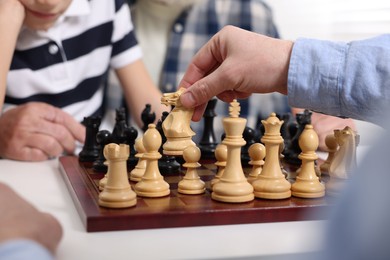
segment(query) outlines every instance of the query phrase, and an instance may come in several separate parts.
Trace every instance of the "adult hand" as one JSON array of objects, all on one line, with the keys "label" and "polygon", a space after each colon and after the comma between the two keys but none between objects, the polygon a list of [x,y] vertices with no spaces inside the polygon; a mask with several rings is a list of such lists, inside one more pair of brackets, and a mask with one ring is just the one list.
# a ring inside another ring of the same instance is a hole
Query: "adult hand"
[{"label": "adult hand", "polygon": [[0,242],[15,239],[27,239],[35,241],[48,249],[53,255],[62,237],[62,229],[58,221],[51,215],[39,211],[19,196],[7,185],[0,183]]},{"label": "adult hand", "polygon": [[10,159],[29,161],[39,161],[48,159],[59,155],[64,152],[73,153],[76,145],[76,140],[84,143],[85,135],[85,127],[74,119],[73,117],[60,109],[44,103],[30,102],[16,107],[5,112],[0,118],[0,156]]},{"label": "adult hand", "polygon": [[293,44],[293,42],[268,37],[231,26],[226,26],[219,32],[204,46],[199,51],[194,57],[187,70],[179,86],[187,88],[187,91],[182,94],[180,98],[183,105],[188,108],[195,108],[192,121],[200,121],[208,100],[215,96],[226,102],[230,102],[235,98],[244,98],[248,97],[253,93],[262,93],[279,92],[287,95],[287,79],[289,62]]}]

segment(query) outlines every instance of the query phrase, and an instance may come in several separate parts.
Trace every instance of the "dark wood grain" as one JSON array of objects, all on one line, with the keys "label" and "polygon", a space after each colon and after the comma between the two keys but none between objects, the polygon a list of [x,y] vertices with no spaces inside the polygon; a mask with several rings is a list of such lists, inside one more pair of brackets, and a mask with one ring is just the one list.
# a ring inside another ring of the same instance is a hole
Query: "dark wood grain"
[{"label": "dark wood grain", "polygon": [[61,171],[82,221],[88,232],[142,229],[196,226],[276,222],[321,219],[326,218],[326,211],[332,203],[328,202],[330,199],[326,197],[318,199],[304,199],[292,197],[288,199],[274,200],[256,199],[250,202],[236,204],[219,202],[211,199],[209,187],[209,182],[214,176],[216,168],[213,164],[205,164],[200,171],[200,177],[206,182],[207,192],[202,195],[184,195],[177,192],[177,184],[182,176],[170,176],[165,178],[171,187],[171,195],[161,198],[137,198],[137,205],[131,208],[123,209],[111,209],[98,206],[98,182],[104,174],[94,172],[87,164],[80,164],[76,156],[64,156],[59,159]]}]

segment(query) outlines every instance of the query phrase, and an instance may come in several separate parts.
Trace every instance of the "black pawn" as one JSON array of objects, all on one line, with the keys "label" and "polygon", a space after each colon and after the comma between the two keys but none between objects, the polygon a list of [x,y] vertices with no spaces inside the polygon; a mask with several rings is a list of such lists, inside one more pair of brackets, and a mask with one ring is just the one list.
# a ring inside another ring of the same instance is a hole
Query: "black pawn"
[{"label": "black pawn", "polygon": [[249,148],[252,144],[256,143],[256,134],[255,130],[249,127],[245,127],[243,134],[243,138],[246,142],[246,144],[242,147],[241,152],[241,162],[243,167],[248,167],[249,165],[250,167],[249,162],[251,159],[248,152]]},{"label": "black pawn", "polygon": [[289,145],[284,151],[284,160],[289,163],[296,165],[300,165],[301,161],[298,157],[301,152],[301,148],[299,146],[299,138],[305,128],[306,124],[311,124],[311,118],[312,112],[306,109],[303,113],[297,113],[296,116],[297,127],[296,129],[292,128],[291,132],[295,132],[294,136],[293,136]]},{"label": "black pawn", "polygon": [[[176,160],[175,156],[164,155],[162,145],[161,146],[159,150],[159,151],[162,155],[161,159],[158,160],[158,165],[160,172],[163,176],[174,175],[176,175],[180,173],[180,165]],[[167,112],[163,112],[161,119],[157,122],[156,128],[159,132],[161,136],[162,140],[162,144],[164,144],[165,143],[167,139],[163,131],[162,124],[166,117],[167,117],[169,113]]]},{"label": "black pawn", "polygon": [[86,134],[85,143],[80,153],[79,154],[79,161],[82,162],[91,162],[91,163],[95,161],[99,155],[99,148],[100,148],[96,140],[96,136],[99,130],[99,127],[101,123],[101,117],[84,117],[84,119],[82,123],[86,126]]},{"label": "black pawn", "polygon": [[208,103],[205,111],[203,116],[204,120],[204,126],[203,133],[201,139],[199,143],[199,147],[201,151],[201,155],[202,159],[214,159],[215,157],[215,150],[218,144],[216,140],[214,131],[214,127],[213,123],[216,116],[215,109],[217,101],[217,99],[211,99]]},{"label": "black pawn", "polygon": [[137,130],[134,127],[130,126],[131,127],[127,127],[124,131],[125,138],[125,142],[124,143],[129,145],[129,149],[130,153],[129,157],[127,161],[127,166],[129,170],[134,168],[138,162],[138,158],[135,157],[136,152],[134,147],[136,138],[137,138],[138,134]]},{"label": "black pawn", "polygon": [[102,130],[98,132],[96,136],[96,140],[100,147],[99,155],[97,159],[94,161],[93,165],[93,169],[98,172],[107,172],[108,167],[104,164],[105,160],[104,154],[103,151],[106,144],[112,143],[112,137],[111,133],[107,130]]},{"label": "black pawn", "polygon": [[154,122],[156,118],[156,116],[154,112],[151,112],[151,106],[150,104],[146,104],[144,109],[141,114],[141,119],[143,123],[142,131],[144,132],[148,129],[148,125]]}]

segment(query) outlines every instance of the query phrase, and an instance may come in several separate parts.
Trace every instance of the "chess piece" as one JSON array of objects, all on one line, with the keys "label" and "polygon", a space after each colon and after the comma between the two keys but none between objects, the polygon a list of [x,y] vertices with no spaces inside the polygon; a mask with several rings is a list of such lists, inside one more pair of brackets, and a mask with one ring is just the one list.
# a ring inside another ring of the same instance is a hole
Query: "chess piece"
[{"label": "chess piece", "polygon": [[112,138],[111,133],[107,130],[102,130],[98,132],[96,136],[96,140],[99,146],[100,146],[99,155],[97,159],[93,162],[93,169],[98,172],[107,172],[107,165],[105,164],[105,160],[106,160],[104,156],[103,150],[106,144],[107,144],[112,142]]},{"label": "chess piece", "polygon": [[247,202],[253,200],[254,198],[252,185],[247,181],[242,168],[241,161],[241,147],[246,144],[242,136],[247,120],[239,117],[240,107],[239,103],[235,100],[230,103],[229,111],[230,117],[223,118],[223,125],[226,135],[222,143],[227,146],[227,161],[224,173],[218,182],[214,184],[212,194],[211,193],[212,199],[219,201],[233,203]]},{"label": "chess piece", "polygon": [[216,116],[215,109],[215,107],[217,103],[217,99],[215,98],[210,100],[209,99],[208,105],[207,103],[206,109],[203,115],[204,123],[204,127],[202,136],[199,145],[201,152],[202,159],[213,159],[214,157],[215,150],[218,144],[218,143],[215,136],[213,123]]},{"label": "chess piece", "polygon": [[[180,174],[180,164],[177,162],[175,157],[170,155],[163,154],[163,150],[162,145],[159,150],[160,154],[162,154],[162,156],[160,160],[158,160],[158,165],[160,172],[163,176],[176,175]],[[166,138],[163,130],[162,125],[169,113],[165,111],[164,111],[161,118],[157,123],[156,128],[160,134],[162,139],[162,143],[165,143],[167,139]]]},{"label": "chess piece", "polygon": [[98,202],[100,206],[112,208],[123,208],[135,206],[137,201],[135,192],[131,188],[130,184],[128,180],[126,162],[129,155],[129,146],[125,144],[121,144],[109,143],[104,148],[104,155],[108,162],[108,179],[103,191],[99,195],[99,200]]},{"label": "chess piece", "polygon": [[263,165],[264,165],[264,159],[266,155],[266,151],[264,145],[260,143],[254,143],[256,144],[252,144],[248,150],[249,155],[251,159],[248,164],[253,166],[249,174],[247,179],[249,183],[251,183],[256,180],[261,173]]},{"label": "chess piece", "polygon": [[122,107],[117,109],[116,110],[116,115],[115,120],[116,120],[112,133],[112,142],[117,143],[117,144],[126,143],[126,140],[125,131],[127,127],[126,112],[124,107]]},{"label": "chess piece", "polygon": [[217,172],[214,178],[212,179],[210,184],[212,189],[213,187],[220,179],[222,177],[225,170],[227,158],[227,147],[225,144],[221,143],[216,147],[215,154],[216,161],[215,164],[218,168]]},{"label": "chess piece", "polygon": [[145,172],[146,166],[146,161],[143,157],[143,156],[145,152],[145,148],[143,145],[142,136],[141,138],[137,138],[135,142],[135,148],[137,152],[135,155],[136,158],[138,158],[138,162],[134,169],[130,172],[130,177],[129,177],[131,181],[135,181],[136,182],[140,181]]},{"label": "chess piece", "polygon": [[137,195],[144,197],[161,197],[166,196],[170,194],[169,184],[164,180],[162,175],[160,174],[157,161],[161,158],[161,154],[157,151],[161,145],[162,141],[161,136],[157,130],[155,124],[150,124],[148,128],[143,137],[143,144],[146,150],[142,158],[147,161],[146,166],[145,173],[140,181],[136,184],[134,188]]},{"label": "chess piece", "polygon": [[283,122],[278,119],[275,113],[271,113],[270,117],[262,122],[265,128],[265,133],[261,140],[265,145],[267,154],[261,175],[259,175],[257,179],[252,184],[254,188],[254,193],[257,198],[272,199],[283,199],[291,197],[291,184],[286,179],[281,170],[279,153],[281,144],[283,143],[283,139],[280,134],[280,128]]},{"label": "chess piece", "polygon": [[144,109],[141,114],[141,119],[143,123],[142,131],[144,132],[148,129],[148,125],[154,122],[156,118],[156,114],[153,112],[151,112],[151,106],[150,104],[146,104]]},{"label": "chess piece", "polygon": [[280,144],[279,149],[279,158],[281,169],[282,172],[286,179],[290,178],[289,177],[289,173],[285,170],[282,161],[283,163],[284,157],[283,151],[284,149],[284,142]]},{"label": "chess piece", "polygon": [[185,148],[189,146],[193,146],[196,144],[192,141],[192,137],[196,133],[191,129],[190,124],[193,113],[193,108],[189,109],[182,106],[180,99],[181,94],[185,91],[185,88],[180,88],[179,90],[173,93],[165,93],[161,99],[161,103],[166,105],[170,105],[174,106],[173,110],[172,110],[164,121],[162,126],[165,135],[167,139],[163,146],[163,153],[167,155],[177,156],[181,156]]},{"label": "chess piece", "polygon": [[338,152],[336,152],[329,168],[329,180],[326,184],[326,193],[332,196],[337,196],[343,188],[346,181],[356,167],[356,149],[359,142],[359,135],[348,126],[341,130],[334,130],[334,135],[339,146]]},{"label": "chess piece", "polygon": [[205,192],[205,183],[200,178],[197,172],[197,168],[201,166],[198,162],[201,156],[201,152],[199,148],[195,146],[188,146],[183,152],[183,157],[185,161],[183,167],[187,168],[186,173],[182,180],[178,184],[178,192],[184,194],[191,194],[189,195],[197,194],[201,194]]},{"label": "chess piece", "polygon": [[124,143],[129,145],[129,148],[130,152],[129,157],[127,161],[127,165],[128,169],[133,169],[137,163],[138,162],[138,158],[135,157],[136,152],[134,147],[136,138],[137,138],[138,134],[137,130],[134,127],[130,126],[126,128],[125,127],[124,134],[125,138],[125,142]]},{"label": "chess piece", "polygon": [[288,147],[287,146],[284,152],[285,159],[284,157],[284,160],[288,163],[295,165],[301,165],[301,161],[298,157],[301,152],[301,150],[299,146],[299,137],[305,128],[306,123],[307,124],[311,124],[311,118],[312,112],[306,109],[304,112],[296,114],[297,127],[293,128],[295,127],[291,124],[290,127],[291,131],[295,133],[294,134]]},{"label": "chess piece", "polygon": [[312,124],[307,124],[299,139],[299,145],[302,151],[299,156],[299,159],[301,159],[302,163],[300,170],[295,182],[291,187],[291,191],[292,195],[296,197],[307,198],[317,198],[325,196],[325,189],[324,185],[320,182],[318,177],[315,171],[315,160],[319,159],[315,151],[317,150],[319,141],[317,133],[314,130]]},{"label": "chess piece", "polygon": [[247,167],[249,166],[249,162],[251,159],[249,155],[249,151],[248,151],[250,146],[256,143],[256,131],[249,127],[245,127],[243,134],[243,137],[246,143],[242,148],[241,151],[241,162],[243,167]]},{"label": "chess piece", "polygon": [[320,169],[321,173],[327,175],[328,175],[330,165],[334,158],[334,156],[338,149],[338,145],[335,137],[334,134],[330,134],[326,136],[325,141],[326,146],[328,150],[328,154],[327,158],[323,164],[321,164]]},{"label": "chess piece", "polygon": [[99,145],[96,140],[96,136],[99,130],[99,127],[101,123],[101,117],[84,117],[84,119],[82,123],[85,125],[86,129],[86,136],[84,145],[80,153],[79,154],[79,161],[82,162],[90,162],[92,163],[98,158],[100,149]]}]

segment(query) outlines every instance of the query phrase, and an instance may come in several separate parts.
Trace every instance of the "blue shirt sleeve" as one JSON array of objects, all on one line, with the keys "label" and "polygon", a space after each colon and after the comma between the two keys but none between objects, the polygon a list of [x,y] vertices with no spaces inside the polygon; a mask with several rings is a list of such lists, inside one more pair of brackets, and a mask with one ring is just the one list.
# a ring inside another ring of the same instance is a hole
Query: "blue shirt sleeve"
[{"label": "blue shirt sleeve", "polygon": [[332,115],[350,117],[356,119],[368,121],[378,124],[382,124],[382,118],[385,114],[387,105],[390,100],[390,35],[382,35],[370,39],[346,43],[300,38],[294,44],[288,74],[288,96],[290,106],[310,109]]},{"label": "blue shirt sleeve", "polygon": [[29,240],[24,240],[14,240],[5,242],[0,245],[0,260],[28,260],[32,259],[37,260],[52,260],[54,259],[48,250],[39,244],[33,241]]}]

